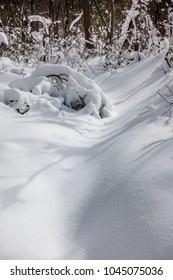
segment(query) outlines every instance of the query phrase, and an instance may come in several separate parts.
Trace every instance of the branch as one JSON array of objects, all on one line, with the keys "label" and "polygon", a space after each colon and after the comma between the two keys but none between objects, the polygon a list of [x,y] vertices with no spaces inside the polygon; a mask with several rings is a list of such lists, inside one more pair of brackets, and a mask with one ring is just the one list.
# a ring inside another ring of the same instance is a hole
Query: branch
[{"label": "branch", "polygon": [[168,89],[172,96],[173,96],[173,93],[168,85],[165,84],[165,87],[168,88]]},{"label": "branch", "polygon": [[173,104],[173,102],[168,101],[163,95],[161,95],[159,91],[157,91],[158,95],[163,99],[164,99],[165,102],[172,106]]},{"label": "branch", "polygon": [[[169,104],[168,109],[164,114],[166,114],[171,110],[173,103],[173,102],[168,101],[159,91],[156,91],[161,98],[168,104]],[[166,85],[164,86],[167,88],[168,88],[172,95],[173,95],[173,93],[170,88]]]},{"label": "branch", "polygon": [[97,4],[97,0],[93,0],[94,3],[99,14],[102,21],[104,25],[104,26],[108,27],[105,20],[104,19],[99,7],[98,2]]}]

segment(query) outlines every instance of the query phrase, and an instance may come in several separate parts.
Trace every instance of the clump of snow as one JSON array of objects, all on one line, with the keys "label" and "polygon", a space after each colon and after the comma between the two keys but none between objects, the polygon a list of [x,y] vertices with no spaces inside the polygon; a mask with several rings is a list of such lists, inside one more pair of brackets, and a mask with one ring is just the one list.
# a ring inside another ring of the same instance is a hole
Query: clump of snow
[{"label": "clump of snow", "polygon": [[4,44],[7,46],[8,46],[8,40],[6,35],[2,32],[0,32],[0,47],[3,43]]},{"label": "clump of snow", "polygon": [[47,94],[44,94],[40,96],[37,96],[32,104],[31,113],[34,112],[41,112],[39,113],[48,115],[53,112],[54,113],[60,112],[58,111],[61,110],[62,105],[62,101],[61,99],[52,97]]},{"label": "clump of snow", "polygon": [[[36,112],[40,111],[42,113],[52,112],[52,111],[56,112],[60,110],[62,106],[62,104],[64,100],[63,98],[59,98],[51,97],[49,94],[45,93],[41,93],[41,88],[38,86],[33,87],[33,92],[38,93],[35,95],[29,91],[25,91],[15,88],[10,88],[9,86],[2,84],[3,85],[0,84],[1,91],[0,96],[0,102],[4,103],[12,108],[21,114],[25,114],[27,112],[31,109]],[[37,94],[41,94],[41,95],[42,96],[38,95]],[[38,90],[38,92],[35,91]]]},{"label": "clump of snow", "polygon": [[14,81],[11,84],[10,82],[10,87],[15,88],[17,88],[23,91],[27,91],[31,92],[35,95],[40,95],[46,93],[50,95],[52,95],[55,93],[56,89],[52,86],[51,81],[46,77],[40,76],[38,77],[32,78],[28,77],[19,79]]},{"label": "clump of snow", "polygon": [[30,100],[31,96],[29,96],[29,93],[24,92],[18,89],[7,89],[5,92],[4,97],[4,101],[6,105],[8,105],[13,108],[21,114],[23,114],[30,110],[31,104]]}]

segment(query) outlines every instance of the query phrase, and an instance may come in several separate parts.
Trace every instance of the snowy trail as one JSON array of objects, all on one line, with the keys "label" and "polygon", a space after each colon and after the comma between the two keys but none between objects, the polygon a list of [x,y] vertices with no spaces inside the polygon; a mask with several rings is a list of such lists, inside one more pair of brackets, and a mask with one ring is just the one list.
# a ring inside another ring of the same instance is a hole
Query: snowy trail
[{"label": "snowy trail", "polygon": [[115,105],[116,116],[111,118],[100,121],[88,116],[70,117],[64,117],[54,113],[49,114],[38,112],[22,116],[18,115],[10,109],[2,106],[0,122],[1,131],[0,140],[1,160],[0,181],[0,259],[21,259],[173,259],[173,210],[172,167],[173,163],[172,142],[173,135],[171,126],[163,126],[167,121],[167,117],[159,118],[164,110],[163,104],[155,93],[170,77],[166,77],[162,71],[154,71],[159,64],[157,59],[147,60],[115,74],[104,74],[95,79]]}]

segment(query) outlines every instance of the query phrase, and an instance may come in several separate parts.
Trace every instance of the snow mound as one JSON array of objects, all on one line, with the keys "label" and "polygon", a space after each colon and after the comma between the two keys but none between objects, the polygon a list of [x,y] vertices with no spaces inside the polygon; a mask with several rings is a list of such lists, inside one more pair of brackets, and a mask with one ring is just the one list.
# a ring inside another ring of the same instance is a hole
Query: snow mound
[{"label": "snow mound", "polygon": [[50,80],[46,77],[39,76],[41,77],[32,78],[28,77],[26,78],[22,78],[18,80],[13,81],[10,85],[11,88],[17,88],[23,91],[26,91],[31,92],[35,95],[40,95],[46,93],[52,96],[55,91],[54,87],[52,85]]},{"label": "snow mound", "polygon": [[107,98],[104,94],[101,88],[93,81],[82,74],[67,66],[59,65],[46,65],[40,67],[33,72],[30,77],[25,78],[14,81],[9,85],[11,88],[15,88],[19,89],[23,91],[27,91],[31,92],[35,95],[47,94],[53,97],[58,98],[62,101],[63,100],[64,105],[74,110],[81,110],[81,112],[93,115],[99,118],[103,118],[108,117],[112,115],[113,107],[111,102]]},{"label": "snow mound", "polygon": [[[64,102],[63,98],[59,98],[51,97],[48,93],[44,93],[40,95],[35,95],[28,91],[24,91],[19,89],[13,88],[11,88],[8,86],[0,83],[1,92],[0,93],[0,102],[4,103],[4,104],[9,106],[21,114],[27,113],[31,108],[31,112],[42,112],[40,113],[56,112],[60,110],[62,106],[63,100]],[[36,90],[36,87],[33,87],[34,90]]]},{"label": "snow mound", "polygon": [[30,110],[31,105],[29,93],[22,92],[21,90],[17,89],[7,89],[5,92],[4,97],[4,101],[6,105],[8,105],[13,108],[18,112],[21,114],[23,114]]}]

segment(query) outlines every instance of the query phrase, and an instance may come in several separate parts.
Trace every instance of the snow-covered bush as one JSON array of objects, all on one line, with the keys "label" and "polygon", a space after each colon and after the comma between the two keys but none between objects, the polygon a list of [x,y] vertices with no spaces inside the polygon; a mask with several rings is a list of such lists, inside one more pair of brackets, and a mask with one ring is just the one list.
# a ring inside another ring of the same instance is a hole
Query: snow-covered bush
[{"label": "snow-covered bush", "polygon": [[104,70],[109,70],[122,68],[130,64],[136,63],[144,59],[145,59],[145,55],[141,52],[132,50],[131,48],[125,49],[119,49],[117,50],[113,48],[113,50],[108,52],[104,58],[104,62],[103,66]]},{"label": "snow-covered bush", "polygon": [[6,56],[7,56],[14,61],[28,63],[33,55],[36,49],[36,41],[29,29],[28,27],[22,28],[13,28],[13,29],[6,27],[6,31],[8,35],[8,40],[9,42],[8,47],[6,51]]},{"label": "snow-covered bush", "polygon": [[5,49],[8,45],[8,40],[6,35],[2,32],[0,32],[0,56],[2,56],[2,54]]},{"label": "snow-covered bush", "polygon": [[56,92],[56,88],[54,88],[51,82],[47,77],[43,76],[37,76],[39,77],[30,78],[32,77],[23,78],[13,81],[10,85],[11,88],[17,88],[23,91],[30,92],[31,92],[35,95],[40,95],[46,93],[50,95],[52,95]]},{"label": "snow-covered bush", "polygon": [[81,73],[67,66],[59,65],[46,65],[40,67],[33,72],[30,77],[25,78],[14,81],[9,86],[13,88],[28,92],[28,91],[35,95],[39,95],[46,94],[54,98],[60,98],[61,102],[66,106],[74,110],[82,110],[90,115],[94,115],[100,118],[109,117],[112,113],[112,106],[111,102],[107,99],[100,87],[96,83],[90,79],[86,77]]},{"label": "snow-covered bush", "polygon": [[0,71],[5,72],[11,72],[17,74],[23,75],[24,73],[24,68],[19,66],[18,64],[14,62],[10,59],[7,57],[1,57],[0,60]]},{"label": "snow-covered bush", "polygon": [[169,38],[169,41],[167,37],[165,37],[161,36],[160,32],[157,31],[156,34],[155,39],[152,45],[152,53],[156,56],[160,56],[162,59],[162,64],[161,66],[165,73],[166,74],[172,67],[173,69],[173,52],[172,45]]},{"label": "snow-covered bush", "polygon": [[28,112],[31,108],[36,111],[38,110],[43,113],[48,112],[58,111],[61,109],[63,101],[64,101],[63,98],[58,98],[52,97],[49,95],[45,93],[41,95],[35,95],[29,92],[20,90],[15,88],[10,88],[9,86],[2,84],[0,84],[1,91],[0,94],[0,102],[12,108],[16,111],[21,114],[24,114]]}]

